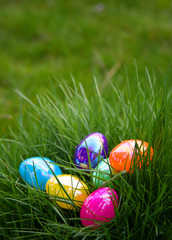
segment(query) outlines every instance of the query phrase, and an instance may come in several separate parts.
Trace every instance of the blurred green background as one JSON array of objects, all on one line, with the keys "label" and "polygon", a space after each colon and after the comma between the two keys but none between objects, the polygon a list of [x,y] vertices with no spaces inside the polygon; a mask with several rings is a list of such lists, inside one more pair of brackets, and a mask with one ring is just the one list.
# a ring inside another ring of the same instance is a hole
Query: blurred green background
[{"label": "blurred green background", "polygon": [[[117,72],[120,74],[121,69],[126,65],[130,75],[134,75],[133,70],[133,63],[135,58],[142,73],[146,65],[160,76],[165,72],[171,61],[172,57],[172,5],[171,0],[156,0],[152,1],[130,0],[109,0],[105,1],[87,0],[73,0],[69,1],[59,0],[36,0],[32,1],[26,0],[1,0],[0,3],[0,129],[1,137],[6,135],[8,130],[8,126],[13,126],[13,122],[12,118],[18,116],[21,108],[27,107],[26,103],[21,103],[20,97],[15,93],[14,89],[18,89],[24,93],[27,97],[35,101],[36,94],[44,93],[50,86],[50,80],[57,79],[62,82],[64,79],[67,84],[71,85],[71,73],[77,81],[82,82],[88,94],[92,94],[93,79],[95,75],[103,90],[107,86],[108,80],[114,77]],[[54,80],[54,86],[60,96],[59,86]]]}]

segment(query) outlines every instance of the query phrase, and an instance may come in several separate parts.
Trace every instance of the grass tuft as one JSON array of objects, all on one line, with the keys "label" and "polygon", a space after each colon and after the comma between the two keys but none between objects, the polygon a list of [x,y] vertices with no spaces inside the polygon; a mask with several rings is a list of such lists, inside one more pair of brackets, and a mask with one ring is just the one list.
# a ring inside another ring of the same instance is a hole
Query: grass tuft
[{"label": "grass tuft", "polygon": [[[73,81],[73,88],[64,84],[60,85],[65,100],[61,101],[53,90],[44,95],[37,95],[37,104],[33,102],[18,91],[16,92],[31,105],[32,110],[26,112],[25,116],[21,115],[16,123],[18,128],[17,134],[11,131],[11,139],[0,139],[0,180],[1,184],[0,189],[0,217],[1,221],[0,230],[1,239],[82,239],[126,239],[170,239],[172,229],[171,227],[172,201],[171,186],[172,182],[171,171],[172,141],[171,137],[172,123],[171,113],[172,107],[171,96],[172,92],[168,73],[164,76],[161,88],[157,85],[155,74],[151,74],[147,68],[144,76],[140,76],[135,65],[136,72],[132,79],[126,74],[123,87],[119,84],[117,78],[112,81],[103,96],[95,78],[91,98],[88,98],[83,86]],[[28,186],[20,177],[18,168],[23,159],[35,156],[47,157],[56,162],[61,168],[63,173],[71,174],[77,176],[87,184],[90,192],[96,190],[91,177],[94,170],[84,171],[75,167],[74,162],[74,155],[76,147],[83,138],[93,132],[101,132],[106,136],[109,147],[109,153],[120,141],[128,139],[139,139],[149,142],[154,150],[154,157],[147,167],[148,156],[143,159],[145,163],[140,170],[135,165],[133,174],[124,172],[113,177],[104,184],[112,187],[117,191],[119,198],[119,206],[116,210],[116,216],[112,222],[105,223],[99,228],[93,230],[89,227],[83,227],[80,220],[79,209],[73,210],[62,209],[44,192]]]}]

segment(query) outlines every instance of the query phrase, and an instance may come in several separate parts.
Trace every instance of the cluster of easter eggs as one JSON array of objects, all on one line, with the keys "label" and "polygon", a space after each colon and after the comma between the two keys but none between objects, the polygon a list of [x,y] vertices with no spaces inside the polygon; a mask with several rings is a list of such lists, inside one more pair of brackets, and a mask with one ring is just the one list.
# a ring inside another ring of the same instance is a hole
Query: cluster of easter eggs
[{"label": "cluster of easter eggs", "polygon": [[59,166],[50,159],[42,157],[33,157],[25,160],[20,164],[19,169],[20,174],[25,181],[32,187],[45,191],[49,194],[50,198],[56,202],[61,208],[68,209],[72,209],[81,208],[80,213],[81,222],[85,226],[99,227],[102,223],[112,221],[115,216],[115,210],[118,206],[118,196],[116,192],[113,188],[105,186],[106,181],[110,180],[114,174],[116,174],[124,170],[132,174],[135,165],[141,168],[144,159],[147,158],[147,163],[153,158],[153,148],[146,142],[139,140],[126,140],[117,145],[110,153],[108,158],[108,145],[106,137],[102,133],[95,132],[84,138],[76,148],[74,159],[75,166],[85,171],[91,169],[92,169],[92,176],[93,184],[98,188],[94,192],[90,193],[87,185],[77,177],[70,174],[63,174]]}]

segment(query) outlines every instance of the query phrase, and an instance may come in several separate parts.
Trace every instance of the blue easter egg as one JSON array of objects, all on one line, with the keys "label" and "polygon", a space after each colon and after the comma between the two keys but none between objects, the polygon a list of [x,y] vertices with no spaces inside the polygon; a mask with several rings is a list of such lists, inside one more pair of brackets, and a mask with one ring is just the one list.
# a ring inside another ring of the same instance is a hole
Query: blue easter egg
[{"label": "blue easter egg", "polygon": [[45,190],[46,183],[49,179],[55,175],[61,175],[62,173],[60,167],[56,165],[53,161],[47,158],[37,157],[33,157],[25,160],[20,164],[19,168],[19,172],[22,177],[29,185],[38,189]]}]

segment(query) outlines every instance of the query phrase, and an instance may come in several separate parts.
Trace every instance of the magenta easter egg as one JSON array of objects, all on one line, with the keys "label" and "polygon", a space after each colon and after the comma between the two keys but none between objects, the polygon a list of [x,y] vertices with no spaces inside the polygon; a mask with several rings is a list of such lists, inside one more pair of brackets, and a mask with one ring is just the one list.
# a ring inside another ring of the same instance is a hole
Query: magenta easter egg
[{"label": "magenta easter egg", "polygon": [[80,212],[80,216],[82,224],[86,227],[91,225],[95,228],[100,226],[105,222],[107,222],[112,221],[115,216],[115,208],[117,208],[118,204],[118,196],[115,190],[111,188],[107,187],[103,187],[93,192],[85,199]]},{"label": "magenta easter egg", "polygon": [[74,159],[75,163],[75,165],[79,168],[87,169],[91,167],[91,168],[95,168],[99,162],[107,157],[108,149],[108,145],[106,137],[101,133],[97,132],[93,133],[84,138],[77,147],[75,153]]}]

